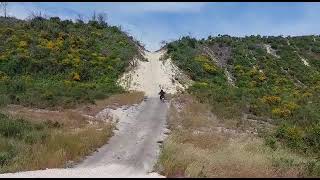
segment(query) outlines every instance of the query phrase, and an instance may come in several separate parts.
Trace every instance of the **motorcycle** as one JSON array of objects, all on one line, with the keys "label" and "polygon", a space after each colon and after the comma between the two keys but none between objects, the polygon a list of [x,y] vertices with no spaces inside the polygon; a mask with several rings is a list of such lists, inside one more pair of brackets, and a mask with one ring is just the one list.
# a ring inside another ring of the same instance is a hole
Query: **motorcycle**
[{"label": "motorcycle", "polygon": [[165,102],[165,95],[164,97],[165,92],[163,92],[164,86],[159,85],[159,87],[161,90],[159,93],[160,97],[160,100],[163,102]]},{"label": "motorcycle", "polygon": [[165,98],[164,95],[160,95],[160,100],[163,102],[165,102]]}]

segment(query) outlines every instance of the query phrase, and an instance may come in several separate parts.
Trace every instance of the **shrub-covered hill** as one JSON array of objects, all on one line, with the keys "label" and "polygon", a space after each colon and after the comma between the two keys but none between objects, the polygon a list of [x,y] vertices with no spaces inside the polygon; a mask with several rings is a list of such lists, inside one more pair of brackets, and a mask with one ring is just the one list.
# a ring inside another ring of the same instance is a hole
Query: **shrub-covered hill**
[{"label": "shrub-covered hill", "polygon": [[314,152],[318,153],[320,146],[320,98],[320,36],[280,37],[269,37],[253,36],[240,38],[225,35],[217,37],[209,37],[206,39],[197,40],[189,37],[184,37],[176,41],[167,44],[166,47],[170,56],[175,63],[188,74],[196,83],[188,90],[193,94],[198,97],[200,101],[206,102],[211,104],[214,112],[222,119],[240,119],[248,114],[252,116],[268,119],[279,127],[267,140],[274,148],[277,140],[298,151],[305,152]]},{"label": "shrub-covered hill", "polygon": [[38,107],[42,108],[47,107],[62,106],[67,107],[80,103],[93,102],[94,99],[103,98],[113,93],[123,91],[116,83],[116,80],[128,65],[130,60],[142,57],[139,51],[139,43],[129,37],[117,27],[108,25],[105,21],[92,20],[87,23],[80,21],[74,22],[67,20],[61,20],[57,17],[53,17],[48,19],[40,17],[35,17],[30,20],[20,20],[13,18],[0,18],[0,106],[11,103]]}]

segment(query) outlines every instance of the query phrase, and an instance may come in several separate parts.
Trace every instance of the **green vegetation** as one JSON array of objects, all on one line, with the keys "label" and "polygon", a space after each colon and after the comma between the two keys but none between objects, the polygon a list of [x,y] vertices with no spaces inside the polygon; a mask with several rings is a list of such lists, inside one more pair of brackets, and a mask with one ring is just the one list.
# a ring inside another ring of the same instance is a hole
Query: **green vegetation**
[{"label": "green vegetation", "polygon": [[47,19],[40,17],[36,17],[26,21],[13,18],[0,18],[0,105],[13,104],[19,104],[27,106],[33,106],[42,108],[59,106],[70,107],[76,104],[92,102],[96,99],[108,97],[109,95],[123,91],[116,83],[117,79],[125,69],[133,58],[141,58],[138,48],[138,43],[124,33],[117,27],[107,25],[105,21],[92,20],[87,23],[80,21],[74,22],[67,20],[60,20],[57,16]]},{"label": "green vegetation", "polygon": [[[320,36],[282,37],[269,37],[253,36],[241,38],[224,35],[206,39],[198,40],[188,37],[184,37],[167,45],[168,53],[175,64],[186,72],[196,82],[193,86],[189,88],[189,92],[197,97],[201,102],[205,102],[210,104],[214,112],[218,115],[220,119],[240,119],[245,114],[249,114],[268,119],[272,119],[272,123],[276,125],[277,129],[273,132],[269,132],[265,134],[260,134],[265,136],[269,145],[275,149],[279,143],[286,146],[295,152],[314,157],[319,156],[320,132],[320,110],[320,50]],[[225,68],[234,76],[235,86],[230,85],[224,72]],[[219,63],[216,63],[207,52],[205,46],[212,51]],[[268,53],[266,46],[268,43],[275,52]],[[303,63],[302,58],[308,62],[309,66]]]}]

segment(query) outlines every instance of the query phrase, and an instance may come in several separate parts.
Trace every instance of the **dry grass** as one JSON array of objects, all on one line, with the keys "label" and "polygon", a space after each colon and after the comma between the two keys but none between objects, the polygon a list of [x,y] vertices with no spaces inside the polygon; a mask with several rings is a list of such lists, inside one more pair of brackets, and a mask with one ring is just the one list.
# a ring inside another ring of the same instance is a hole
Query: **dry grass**
[{"label": "dry grass", "polygon": [[89,118],[85,115],[93,116],[102,110],[106,108],[116,108],[125,105],[130,105],[137,104],[143,101],[144,97],[144,92],[132,92],[130,93],[126,93],[114,95],[106,99],[102,100],[97,100],[95,104],[91,105],[83,105],[75,109],[66,109],[59,111],[53,111],[42,109],[34,109],[21,106],[17,105],[11,105],[1,109],[1,112],[15,118],[22,118],[34,122],[50,121],[55,122],[62,124],[66,127],[71,128],[78,128],[85,127],[86,124],[88,124]]},{"label": "dry grass", "polygon": [[[196,138],[192,141],[182,142],[176,139],[178,137],[171,137],[165,141],[162,153],[160,157],[160,163],[162,165],[158,167],[162,174],[166,175],[168,177],[175,177],[178,173],[182,174],[186,177],[297,177],[303,169],[303,165],[304,159],[287,151],[281,150],[273,151],[264,146],[263,141],[260,139],[255,138],[249,139],[241,138],[231,139],[223,141],[224,137],[221,137],[213,139],[209,135],[209,137]],[[292,162],[292,164],[288,164],[284,161]],[[276,166],[273,164],[279,164]]]},{"label": "dry grass", "polygon": [[94,105],[81,106],[76,109],[88,115],[90,115],[92,116],[96,114],[107,107],[112,108],[116,108],[125,105],[130,105],[137,104],[143,101],[144,97],[144,93],[142,92],[132,91],[134,92],[119,94],[113,95],[106,99],[102,100],[97,100]]},{"label": "dry grass", "polygon": [[215,116],[211,113],[209,108],[206,104],[195,103],[196,101],[194,98],[188,95],[184,94],[182,94],[179,98],[175,98],[172,102],[170,109],[168,121],[169,126],[173,128],[177,128],[181,126],[188,129],[191,128],[191,129],[195,129],[199,127],[205,127],[206,124],[216,125],[217,124],[217,120]]},{"label": "dry grass", "polygon": [[54,111],[42,110],[38,109],[34,109],[16,105],[11,105],[13,106],[9,106],[2,110],[3,113],[15,118],[22,118],[32,122],[38,123],[44,121],[58,122],[59,124],[63,124],[65,127],[74,128],[82,127],[87,124],[88,118],[84,116],[78,112],[72,110]]},{"label": "dry grass", "polygon": [[112,135],[113,125],[109,124],[101,124],[94,127],[87,127],[80,130],[76,132],[69,132],[58,130],[51,130],[49,138],[43,143],[38,143],[30,145],[28,144],[20,144],[20,151],[16,157],[7,165],[1,168],[1,172],[13,172],[31,170],[36,170],[49,168],[53,168],[64,167],[68,161],[76,162],[80,160],[85,156],[88,155],[106,143],[107,141]]},{"label": "dry grass", "polygon": [[[232,129],[227,129],[225,124],[217,119],[214,115],[210,113],[210,109],[207,105],[198,103],[197,101],[188,95],[182,95],[173,100],[171,106],[168,119],[169,127],[172,131],[168,138],[165,140],[161,154],[156,167],[160,173],[169,177],[269,177],[296,177],[301,175],[304,170],[304,164],[308,159],[292,153],[284,149],[273,150],[265,146],[263,139],[257,137],[249,133],[244,133],[244,130]],[[229,122],[228,127],[236,128],[236,125]]]}]

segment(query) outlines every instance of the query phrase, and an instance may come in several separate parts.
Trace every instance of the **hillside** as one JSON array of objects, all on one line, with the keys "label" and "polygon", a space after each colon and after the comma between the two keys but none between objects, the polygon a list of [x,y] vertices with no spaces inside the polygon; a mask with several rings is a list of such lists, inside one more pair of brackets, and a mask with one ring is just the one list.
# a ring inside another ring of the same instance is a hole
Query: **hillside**
[{"label": "hillside", "polygon": [[208,37],[207,39],[197,40],[187,36],[166,45],[169,55],[177,66],[185,71],[196,82],[188,91],[197,97],[200,102],[209,103],[213,112],[221,119],[239,119],[238,126],[251,119],[268,122],[278,127],[273,131],[268,132],[262,128],[258,134],[263,136],[270,147],[275,148],[279,145],[284,145],[299,153],[317,156],[320,145],[319,121],[320,117],[320,36],[282,37],[269,37],[253,36],[241,38],[225,35],[216,37]]},{"label": "hillside", "polygon": [[80,20],[74,22],[67,20],[61,20],[57,17],[46,19],[42,17],[35,17],[29,20],[20,20],[13,18],[0,18],[0,105],[13,104],[17,104],[42,108],[57,107],[57,106],[70,107],[80,103],[90,103],[97,99],[105,98],[112,94],[121,92],[122,88],[117,85],[116,81],[129,65],[130,61],[136,58],[142,58],[139,49],[139,44],[130,37],[129,37],[117,27],[108,25],[105,21],[92,20],[86,23]]}]

